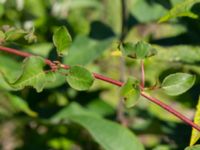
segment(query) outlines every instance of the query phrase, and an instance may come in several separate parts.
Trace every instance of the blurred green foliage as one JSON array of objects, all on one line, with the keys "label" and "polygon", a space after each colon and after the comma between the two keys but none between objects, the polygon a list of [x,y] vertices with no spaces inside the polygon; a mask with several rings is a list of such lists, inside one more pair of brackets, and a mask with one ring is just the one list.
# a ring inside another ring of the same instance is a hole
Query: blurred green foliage
[{"label": "blurred green foliage", "polygon": [[[143,146],[147,150],[182,150],[188,146],[190,140],[191,128],[164,110],[153,104],[141,97],[134,108],[124,108],[124,116],[128,124],[129,130],[118,123],[118,105],[120,97],[119,88],[100,81],[95,81],[90,91],[78,92],[71,88],[65,82],[66,78],[57,73],[53,75],[55,82],[45,81],[39,81],[45,88],[42,93],[37,93],[36,90],[30,87],[26,87],[19,91],[10,87],[3,77],[4,74],[10,82],[14,81],[22,74],[22,58],[1,52],[0,54],[0,149],[5,150],[101,150],[142,150]],[[120,58],[112,56],[111,53],[119,48],[116,45],[121,35],[122,21],[121,3],[120,0],[0,0],[0,44],[36,54],[52,60],[58,60],[70,65],[84,65],[88,69],[105,75],[115,79],[120,79],[122,73],[125,74],[126,80],[130,74],[140,79],[140,70],[139,62],[128,59],[125,59],[126,68],[123,73],[120,69]],[[183,13],[176,7],[185,0],[126,0],[127,6],[128,18],[126,25],[127,31],[123,42],[131,42],[135,43],[142,40],[152,44],[157,50],[157,55],[145,60],[146,86],[152,87],[162,82],[164,78],[172,73],[183,72],[195,74],[197,80],[190,90],[183,94],[175,97],[169,96],[160,91],[150,93],[157,97],[192,119],[199,96],[200,86],[200,69],[199,65],[200,61],[200,22],[199,18],[200,14],[200,1],[192,1],[192,5],[186,10],[196,16],[191,18],[189,14],[183,15],[168,16],[169,21],[159,24],[158,20],[173,10]],[[68,55],[61,58],[56,54],[56,49],[53,45],[53,35],[59,26],[65,26],[72,37],[72,43],[68,51]],[[67,73],[63,69],[61,73]],[[33,67],[38,64],[34,63]]]}]

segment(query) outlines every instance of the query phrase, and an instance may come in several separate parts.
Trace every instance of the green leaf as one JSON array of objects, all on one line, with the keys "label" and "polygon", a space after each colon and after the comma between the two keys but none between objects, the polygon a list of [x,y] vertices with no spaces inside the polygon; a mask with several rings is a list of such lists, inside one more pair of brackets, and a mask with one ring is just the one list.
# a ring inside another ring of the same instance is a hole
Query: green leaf
[{"label": "green leaf", "polygon": [[46,58],[46,56],[47,58],[49,54],[53,47],[53,44],[52,43],[48,43],[42,42],[44,43],[40,43],[32,45],[26,47],[26,51],[31,52],[32,53]]},{"label": "green leaf", "polygon": [[172,74],[166,77],[163,81],[162,85],[162,89],[169,95],[176,96],[174,95],[179,95],[185,92],[192,87],[195,82],[196,77],[193,75],[192,75],[185,73],[174,73],[176,74]]},{"label": "green leaf", "polygon": [[177,46],[163,47],[157,46],[155,47],[160,50],[159,51],[158,55],[156,55],[156,59],[158,59],[160,61],[167,61],[171,62],[171,61],[175,62],[179,62],[187,64],[195,64],[200,62],[200,47],[198,46],[182,45],[175,45]]},{"label": "green leaf", "polygon": [[125,43],[121,45],[120,49],[121,49],[123,54],[126,56],[130,57],[131,58],[144,59],[148,57],[150,57],[156,54],[157,52],[151,45],[145,42],[141,41],[139,42],[135,43],[137,44],[129,43]]},{"label": "green leaf", "polygon": [[0,30],[0,44],[2,44],[5,40],[5,36],[4,32]]},{"label": "green leaf", "polygon": [[198,15],[195,14],[190,11],[191,8],[195,3],[200,2],[199,0],[184,0],[186,1],[176,4],[167,14],[160,18],[159,23],[167,21],[173,18],[182,17],[188,17],[196,19],[198,18]]},{"label": "green leaf", "polygon": [[122,86],[120,94],[121,92],[121,96],[125,97],[124,98],[124,100],[126,107],[128,107],[129,108],[134,106],[138,101],[140,97],[140,94],[139,81],[133,78],[129,78],[126,83]]},{"label": "green leaf", "polygon": [[20,90],[27,86],[31,86],[35,88],[38,91],[36,92],[41,92],[45,86],[48,82],[52,82],[55,80],[54,75],[53,73],[49,72],[50,73],[45,73],[45,72],[43,69],[43,68],[45,65],[44,59],[40,57],[36,56],[32,56],[30,57],[25,59],[24,64],[23,72],[22,74],[15,82],[11,83],[11,87],[12,86],[17,89]]},{"label": "green leaf", "polygon": [[85,36],[78,36],[74,41],[72,45],[69,50],[69,54],[68,55],[64,57],[64,62],[65,64],[74,65],[85,65],[90,63],[102,55],[102,54],[111,44],[113,40],[113,38],[108,39],[101,41],[99,41],[93,40]]},{"label": "green leaf", "polygon": [[[86,129],[87,129],[94,139],[96,141],[106,150],[144,150],[143,146],[132,132],[126,128],[125,128],[118,124],[93,115],[93,113],[89,112],[83,108],[79,106],[78,109],[76,106],[76,109],[72,109],[71,104],[70,106],[61,111],[64,113],[57,113],[60,115],[56,115],[52,118],[62,121],[60,120],[68,120],[68,119],[82,126]],[[81,111],[78,110],[81,109]]]},{"label": "green leaf", "polygon": [[81,0],[75,0],[71,1],[70,5],[69,3],[70,7],[69,5],[70,9],[86,7],[86,8],[89,7],[95,7],[97,8],[101,7],[101,3],[97,0],[83,0],[85,1]]},{"label": "green leaf", "polygon": [[[190,140],[190,146],[192,146],[199,140],[200,136],[200,132],[193,128],[192,129],[192,134]],[[198,125],[200,125],[200,96],[199,99],[198,103],[196,107],[197,111],[196,109],[196,113],[194,117],[194,123]]]},{"label": "green leaf", "polygon": [[13,41],[17,40],[21,38],[27,34],[27,32],[21,29],[10,28],[9,30],[5,32],[5,37],[6,41]]},{"label": "green leaf", "polygon": [[[129,4],[131,10],[130,11],[131,13],[139,22],[144,23],[148,23],[154,21],[155,21],[164,15],[167,11],[160,3],[156,1],[153,1],[149,2],[151,1],[141,0],[134,0],[132,3],[132,5]],[[163,3],[167,3],[168,1],[167,2],[165,1],[160,2]],[[145,9],[145,14],[144,12]],[[175,0],[171,0],[173,1]]]},{"label": "green leaf", "polygon": [[57,53],[60,55],[69,53],[68,52],[68,50],[71,45],[72,41],[72,39],[66,27],[62,26],[63,27],[59,27],[56,31],[53,36],[53,42],[57,49]]},{"label": "green leaf", "polygon": [[185,150],[200,150],[200,145],[197,145],[193,146],[185,148]]},{"label": "green leaf", "polygon": [[80,66],[72,66],[69,70],[69,72],[66,78],[67,80],[67,81],[71,87],[77,90],[83,91],[81,90],[87,90],[92,86],[94,79],[93,75],[86,69]]},{"label": "green leaf", "polygon": [[32,117],[36,117],[37,115],[37,113],[31,110],[28,105],[26,101],[17,96],[9,94],[8,92],[7,94],[6,94],[10,101],[10,102],[14,108],[18,111],[22,111],[28,115]]}]

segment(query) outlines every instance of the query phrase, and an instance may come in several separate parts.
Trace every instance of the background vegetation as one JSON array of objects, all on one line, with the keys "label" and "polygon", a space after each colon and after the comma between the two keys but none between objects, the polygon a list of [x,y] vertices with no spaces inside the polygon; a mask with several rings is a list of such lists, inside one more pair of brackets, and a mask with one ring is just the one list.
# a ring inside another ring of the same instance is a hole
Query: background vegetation
[{"label": "background vegetation", "polygon": [[[192,120],[199,97],[200,83],[200,69],[199,65],[200,59],[200,24],[199,20],[200,10],[200,5],[199,1],[186,0],[190,3],[176,7],[179,3],[184,4],[184,0],[127,0],[124,10],[121,0],[0,0],[0,44],[27,52],[33,53],[52,60],[59,60],[65,64],[72,65],[82,65],[91,71],[100,73],[115,79],[125,81],[129,75],[140,78],[140,65],[138,61],[133,61],[116,56],[119,41],[130,42],[136,42],[142,40],[149,42],[158,50],[157,55],[145,60],[146,85],[150,87],[160,83],[168,74],[179,72],[186,72],[196,75],[196,82],[190,90],[178,96],[169,96],[158,90],[151,93]],[[136,106],[128,109],[120,102],[119,87],[100,81],[95,81],[90,91],[83,91],[79,92],[69,87],[62,75],[56,73],[56,82],[46,81],[44,90],[39,93],[30,86],[18,91],[10,88],[6,83],[3,74],[13,81],[21,72],[23,58],[1,52],[0,54],[0,149],[5,150],[100,150],[139,150],[144,148],[148,150],[182,150],[189,145],[191,132],[191,128],[165,110],[141,97]],[[52,37],[59,26],[64,26],[68,29],[73,41],[66,56],[61,58],[57,55]],[[128,130],[122,127],[127,126]],[[77,114],[74,118],[72,114]],[[180,10],[182,7],[183,14]]]}]

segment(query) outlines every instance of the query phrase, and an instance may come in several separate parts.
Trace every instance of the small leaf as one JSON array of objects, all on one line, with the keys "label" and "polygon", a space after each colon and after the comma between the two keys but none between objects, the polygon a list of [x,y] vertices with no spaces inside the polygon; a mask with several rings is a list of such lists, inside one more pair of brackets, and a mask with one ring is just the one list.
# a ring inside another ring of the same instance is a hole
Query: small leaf
[{"label": "small leaf", "polygon": [[197,17],[199,16],[195,14],[190,11],[191,8],[195,3],[200,2],[199,0],[184,0],[186,1],[177,4],[170,10],[169,11],[167,14],[160,18],[159,22],[158,20],[159,23],[167,21],[173,18],[182,17],[189,17],[195,19],[199,18]]},{"label": "small leaf", "polygon": [[196,145],[194,146],[190,146],[184,149],[187,150],[200,150],[200,145]]},{"label": "small leaf", "polygon": [[20,90],[27,86],[32,86],[38,91],[36,92],[41,92],[47,83],[52,82],[55,80],[54,74],[50,72],[49,73],[45,73],[45,72],[43,69],[43,68],[45,65],[44,59],[40,57],[36,56],[32,56],[30,57],[25,59],[24,64],[23,72],[22,74],[15,82],[11,83],[11,86],[19,90]]},{"label": "small leaf", "polygon": [[77,90],[83,91],[81,90],[87,90],[92,86],[94,79],[93,75],[86,69],[80,66],[74,66],[69,69],[69,72],[67,78],[66,76],[67,81],[71,87]]},{"label": "small leaf", "polygon": [[125,97],[124,98],[124,101],[127,108],[133,107],[137,102],[140,97],[140,91],[139,84],[138,80],[137,80],[133,78],[129,78],[126,83],[125,83],[121,89],[121,96]]},{"label": "small leaf", "polygon": [[156,54],[157,53],[155,49],[149,44],[145,42],[141,41],[135,44],[133,43],[126,43],[122,44],[120,49],[121,49],[123,54],[126,56],[130,57],[131,58],[142,59],[146,59],[144,58],[150,57]]},{"label": "small leaf", "polygon": [[[190,146],[192,146],[199,140],[200,136],[200,132],[193,128],[192,131],[192,133],[190,141]],[[200,125],[200,96],[199,99],[196,109],[197,107],[196,113],[194,119],[194,123],[198,125]]]},{"label": "small leaf", "polygon": [[176,74],[172,74],[166,77],[163,81],[162,85],[162,89],[169,95],[176,96],[174,95],[179,95],[185,92],[192,87],[195,82],[195,78],[196,79],[194,75],[192,75],[185,73],[174,73]]},{"label": "small leaf", "polygon": [[72,40],[72,39],[66,27],[62,26],[63,27],[58,28],[54,34],[53,37],[53,42],[57,49],[57,51],[58,55],[67,54],[68,52],[69,47],[71,46]]}]

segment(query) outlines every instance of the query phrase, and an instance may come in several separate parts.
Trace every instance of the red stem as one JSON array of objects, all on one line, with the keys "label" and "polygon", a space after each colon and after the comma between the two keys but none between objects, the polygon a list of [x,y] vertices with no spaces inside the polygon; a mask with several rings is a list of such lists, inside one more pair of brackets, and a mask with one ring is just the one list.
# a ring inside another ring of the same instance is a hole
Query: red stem
[{"label": "red stem", "polygon": [[168,105],[155,98],[148,95],[144,92],[141,92],[141,95],[147,99],[158,105],[164,109],[177,117],[186,123],[199,131],[200,131],[200,126],[199,126],[191,121],[191,120],[186,117],[180,113],[178,112],[174,109]]},{"label": "red stem", "polygon": [[144,66],[144,62],[145,61],[141,60],[141,86],[143,90],[145,86],[145,77]]},{"label": "red stem", "polygon": [[[200,126],[199,126],[183,115],[168,105],[157,99],[148,95],[144,92],[141,92],[141,95],[152,102],[158,105],[167,111],[174,115],[181,120],[191,126],[199,131],[200,131]],[[110,78],[96,73],[93,73],[93,74],[95,78],[117,86],[121,87],[124,83]],[[25,57],[29,57],[34,55],[26,52],[25,52],[17,50],[12,48],[8,48],[6,47],[0,46],[0,50],[3,51],[14,54],[20,56]],[[55,62],[54,64],[51,60],[47,59],[45,59],[46,64],[50,65],[50,66],[54,65],[55,67]],[[69,69],[70,67],[70,66],[62,64],[59,66],[65,69]]]}]

